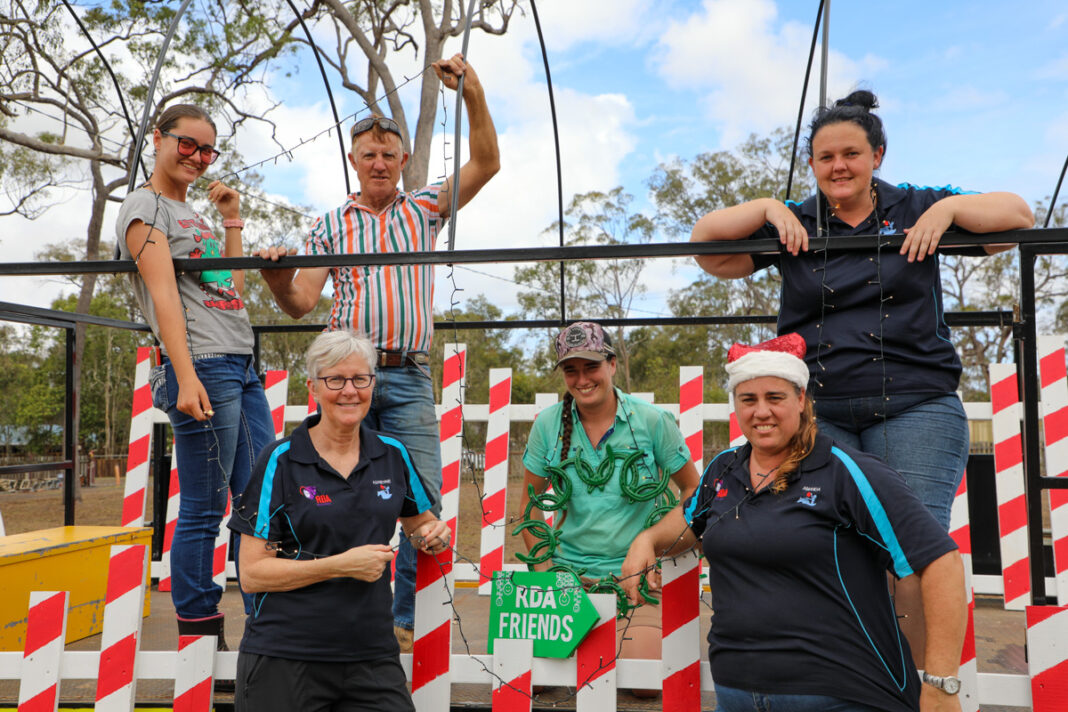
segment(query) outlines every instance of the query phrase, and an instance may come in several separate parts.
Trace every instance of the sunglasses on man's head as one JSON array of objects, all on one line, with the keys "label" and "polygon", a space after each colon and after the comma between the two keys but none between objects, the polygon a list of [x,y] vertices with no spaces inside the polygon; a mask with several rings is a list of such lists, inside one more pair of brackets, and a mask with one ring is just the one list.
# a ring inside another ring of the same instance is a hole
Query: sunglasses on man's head
[{"label": "sunglasses on man's head", "polygon": [[220,152],[214,149],[210,144],[199,145],[192,137],[176,135],[168,131],[160,130],[161,135],[172,137],[176,139],[178,143],[177,148],[179,155],[187,157],[191,156],[198,152],[200,153],[202,162],[209,165],[213,163],[219,156]]},{"label": "sunglasses on man's head", "polygon": [[352,128],[350,136],[353,140],[356,136],[371,130],[376,124],[381,130],[393,133],[402,138],[399,126],[394,120],[384,117],[367,117],[356,122]]}]

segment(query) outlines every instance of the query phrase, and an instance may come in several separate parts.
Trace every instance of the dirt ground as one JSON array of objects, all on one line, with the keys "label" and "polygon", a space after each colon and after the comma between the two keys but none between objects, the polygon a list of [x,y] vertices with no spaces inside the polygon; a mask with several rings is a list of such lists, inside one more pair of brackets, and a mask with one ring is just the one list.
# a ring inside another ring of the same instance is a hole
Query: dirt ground
[{"label": "dirt ground", "polygon": [[[7,535],[42,529],[63,526],[64,522],[63,489],[0,493],[0,511]],[[82,500],[75,503],[75,524],[82,525],[116,526],[120,523],[125,480],[121,477],[118,485],[113,478],[98,479],[94,486],[81,488]],[[460,493],[459,550],[460,555],[475,562],[479,560],[481,508],[480,499],[482,488],[481,475],[477,487],[468,473],[462,477]],[[514,555],[518,538],[509,536],[522,513],[519,504],[522,478],[515,478],[509,482],[506,521],[512,522],[506,525],[506,562],[518,563]],[[151,521],[153,514],[150,494],[146,521]],[[149,493],[153,490],[150,482]]]}]

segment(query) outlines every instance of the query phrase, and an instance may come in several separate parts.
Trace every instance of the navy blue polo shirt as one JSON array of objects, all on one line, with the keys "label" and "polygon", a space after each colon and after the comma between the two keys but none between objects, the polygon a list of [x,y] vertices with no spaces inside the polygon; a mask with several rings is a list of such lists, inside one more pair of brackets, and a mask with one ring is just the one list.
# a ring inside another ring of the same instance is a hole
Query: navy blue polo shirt
[{"label": "navy blue polo shirt", "polygon": [[711,671],[716,682],[729,687],[771,694],[829,695],[892,711],[918,710],[919,682],[908,644],[900,632],[887,589],[886,571],[904,578],[957,547],[900,476],[876,458],[836,443],[819,433],[812,452],[791,475],[786,491],[778,495],[765,488],[753,496],[749,488],[749,444],[722,452],[708,466],[695,493],[683,504],[685,519],[701,542],[707,559],[714,611],[708,640]]},{"label": "navy blue polo shirt", "polygon": [[[319,424],[320,414],[310,415],[291,435],[262,450],[249,483],[235,507],[229,525],[232,530],[272,542],[279,558],[308,559],[334,555],[365,544],[390,544],[399,517],[413,516],[431,508],[432,502],[401,441],[360,425],[360,460],[346,479],[320,457],[310,439],[309,428]],[[393,632],[389,570],[374,583],[346,577],[331,579],[291,591],[256,594],[253,613],[248,617],[240,651],[289,659],[334,662],[372,660],[398,654],[399,650]]]},{"label": "navy blue polo shirt", "polygon": [[[776,264],[783,275],[777,333],[800,332],[807,345],[806,361],[812,377],[808,391],[815,399],[893,394],[946,393],[957,390],[962,367],[945,323],[938,254],[910,264],[895,248],[884,248],[878,253],[810,250],[797,255],[752,255],[757,270]],[[855,228],[833,216],[823,221],[831,236],[903,232],[939,199],[966,192],[952,187],[924,188],[903,184],[898,187],[877,179],[879,226],[874,213]],[[816,234],[816,196],[801,203],[787,202],[810,236]],[[769,223],[748,239],[778,238],[777,231]],[[965,254],[985,254],[981,247],[953,251]]]}]

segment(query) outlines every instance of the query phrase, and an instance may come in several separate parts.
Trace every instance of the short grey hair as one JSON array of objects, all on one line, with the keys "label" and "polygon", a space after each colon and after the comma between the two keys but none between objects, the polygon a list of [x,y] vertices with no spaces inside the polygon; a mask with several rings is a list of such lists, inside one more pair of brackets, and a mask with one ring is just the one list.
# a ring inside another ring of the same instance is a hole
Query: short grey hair
[{"label": "short grey hair", "polygon": [[306,353],[306,369],[309,379],[316,379],[321,371],[333,366],[354,354],[361,356],[373,373],[377,360],[377,351],[366,335],[350,330],[324,331],[314,339]]}]

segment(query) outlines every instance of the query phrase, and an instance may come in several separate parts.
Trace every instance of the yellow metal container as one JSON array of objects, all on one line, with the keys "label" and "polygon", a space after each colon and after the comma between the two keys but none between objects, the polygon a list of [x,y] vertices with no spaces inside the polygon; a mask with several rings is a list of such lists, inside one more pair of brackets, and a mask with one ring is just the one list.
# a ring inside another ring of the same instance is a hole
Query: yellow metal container
[{"label": "yellow metal container", "polygon": [[[47,529],[0,537],[0,651],[22,651],[24,647],[30,592],[35,591],[70,591],[66,641],[75,641],[101,632],[103,620],[110,546],[140,544],[151,547],[152,529],[94,526],[71,526]],[[149,589],[146,585],[144,615],[149,616]]]}]

